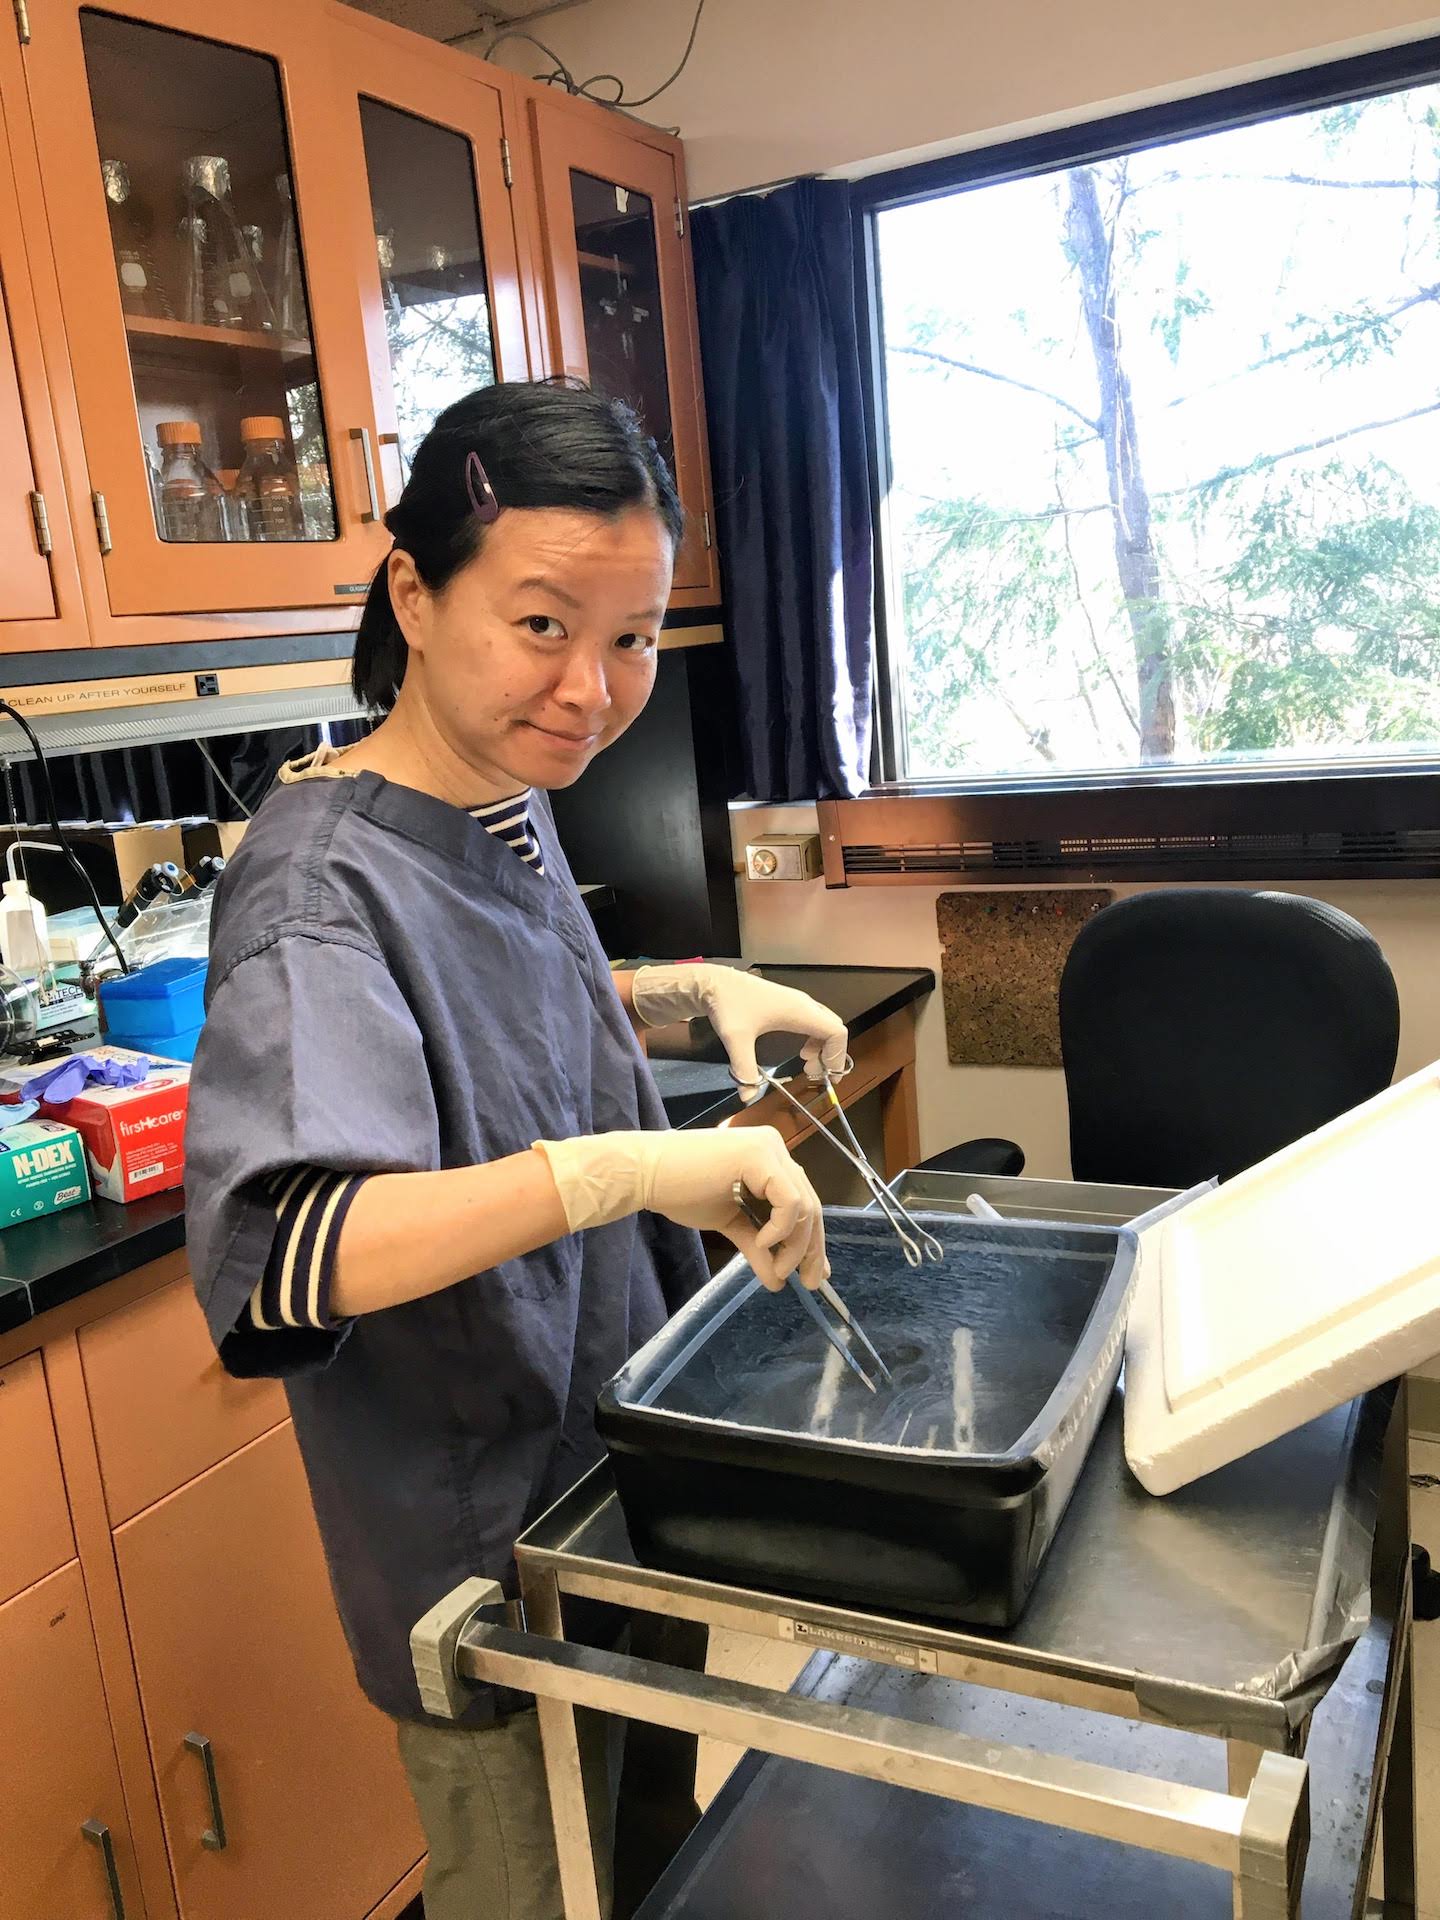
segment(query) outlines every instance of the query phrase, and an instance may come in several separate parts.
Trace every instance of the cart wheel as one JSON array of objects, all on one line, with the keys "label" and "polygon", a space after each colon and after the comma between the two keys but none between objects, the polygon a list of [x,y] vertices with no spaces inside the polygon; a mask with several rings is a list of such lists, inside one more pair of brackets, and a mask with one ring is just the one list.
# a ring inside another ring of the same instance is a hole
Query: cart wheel
[{"label": "cart wheel", "polygon": [[1412,1570],[1413,1614],[1416,1621],[1432,1621],[1440,1618],[1440,1573],[1433,1569],[1428,1551],[1417,1544],[1412,1544],[1411,1551]]}]

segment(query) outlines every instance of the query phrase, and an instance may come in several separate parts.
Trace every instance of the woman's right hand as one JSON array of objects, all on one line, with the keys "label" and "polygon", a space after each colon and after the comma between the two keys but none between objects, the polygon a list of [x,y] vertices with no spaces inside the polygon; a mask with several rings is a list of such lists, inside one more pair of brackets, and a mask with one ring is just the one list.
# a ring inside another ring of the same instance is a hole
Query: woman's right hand
[{"label": "woman's right hand", "polygon": [[[765,1287],[778,1292],[793,1271],[812,1289],[829,1275],[820,1203],[806,1175],[790,1155],[778,1131],[768,1126],[746,1126],[690,1132],[621,1132],[534,1143],[548,1163],[571,1231],[607,1223],[641,1209],[653,1210],[683,1225],[723,1233],[746,1256]],[[741,1184],[770,1215],[757,1229],[737,1203],[736,1186]]]}]

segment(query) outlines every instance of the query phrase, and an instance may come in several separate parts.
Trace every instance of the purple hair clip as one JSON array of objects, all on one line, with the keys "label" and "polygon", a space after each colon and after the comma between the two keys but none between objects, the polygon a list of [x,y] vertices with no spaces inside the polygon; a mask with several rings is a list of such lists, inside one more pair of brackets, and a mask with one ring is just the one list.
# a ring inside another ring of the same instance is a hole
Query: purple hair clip
[{"label": "purple hair clip", "polygon": [[472,450],[467,455],[465,466],[465,479],[471,507],[477,519],[487,525],[496,521],[500,511],[500,504],[477,453]]}]

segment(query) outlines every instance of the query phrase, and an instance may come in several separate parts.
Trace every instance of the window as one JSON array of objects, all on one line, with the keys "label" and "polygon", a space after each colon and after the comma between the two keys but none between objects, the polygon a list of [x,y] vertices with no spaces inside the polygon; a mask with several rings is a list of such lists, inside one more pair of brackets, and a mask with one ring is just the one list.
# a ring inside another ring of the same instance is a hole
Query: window
[{"label": "window", "polygon": [[[936,165],[866,184],[883,508],[890,778],[947,782],[1052,780],[1201,768],[1243,774],[1419,766],[1440,755],[1440,87],[1435,45],[1420,78],[1406,85],[1392,54],[1383,92],[1363,62],[1282,83],[1291,98],[1257,119],[1255,88],[1169,112],[1169,137],[1156,138],[1154,116],[1087,130],[1089,137]],[[1335,99],[1336,75],[1369,73],[1367,97]]]}]

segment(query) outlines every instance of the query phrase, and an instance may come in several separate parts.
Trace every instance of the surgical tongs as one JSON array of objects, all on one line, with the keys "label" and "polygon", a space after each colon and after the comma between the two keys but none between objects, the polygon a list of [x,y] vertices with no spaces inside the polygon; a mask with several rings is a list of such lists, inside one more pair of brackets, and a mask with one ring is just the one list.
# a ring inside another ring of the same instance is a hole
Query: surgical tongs
[{"label": "surgical tongs", "polygon": [[[829,1343],[872,1394],[878,1391],[876,1383],[860,1364],[839,1330],[824,1315],[815,1297],[820,1296],[847,1330],[855,1337],[874,1366],[879,1377],[886,1385],[893,1385],[893,1376],[859,1323],[850,1312],[828,1279],[821,1281],[814,1290],[807,1288],[793,1271],[786,1281]],[[766,1223],[768,1212],[740,1182],[736,1182],[734,1191],[737,1204],[754,1226],[761,1227]]]},{"label": "surgical tongs", "polygon": [[944,1246],[916,1221],[869,1162],[838,1097],[831,1074],[822,1071],[820,1083],[845,1139],[838,1138],[836,1131],[798,1097],[771,1071],[761,1068],[760,1081],[795,1107],[857,1172],[899,1240],[908,1264],[919,1267],[923,1257],[938,1264],[944,1261]]}]

